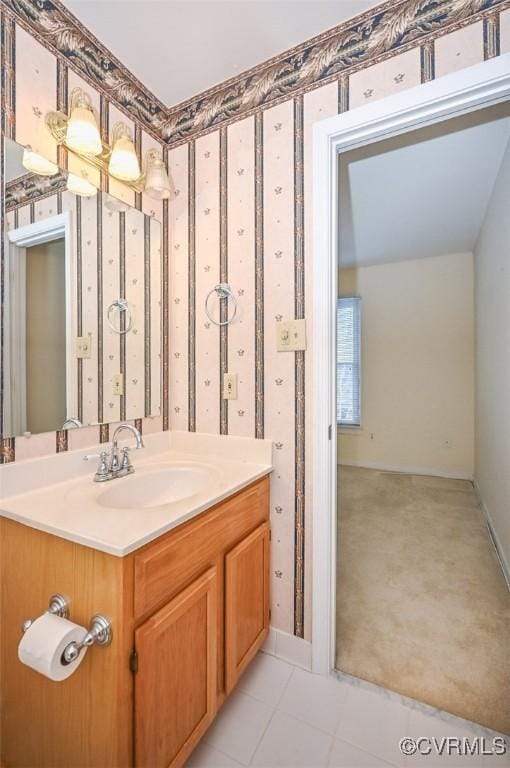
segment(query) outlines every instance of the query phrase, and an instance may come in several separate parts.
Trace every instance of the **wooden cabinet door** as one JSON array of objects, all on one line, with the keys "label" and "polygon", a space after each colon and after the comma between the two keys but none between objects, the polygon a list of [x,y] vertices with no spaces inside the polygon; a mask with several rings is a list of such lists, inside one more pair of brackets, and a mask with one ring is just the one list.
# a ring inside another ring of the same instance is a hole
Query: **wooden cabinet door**
[{"label": "wooden cabinet door", "polygon": [[225,658],[226,690],[227,694],[232,690],[242,672],[261,646],[267,634],[269,623],[269,526],[267,522],[261,525],[226,555],[225,607]]},{"label": "wooden cabinet door", "polygon": [[138,668],[135,678],[135,760],[137,768],[176,768],[182,765],[214,717],[216,709],[216,680],[217,658],[216,648],[217,626],[216,568],[212,567],[138,628],[135,632],[135,645],[138,658]]}]

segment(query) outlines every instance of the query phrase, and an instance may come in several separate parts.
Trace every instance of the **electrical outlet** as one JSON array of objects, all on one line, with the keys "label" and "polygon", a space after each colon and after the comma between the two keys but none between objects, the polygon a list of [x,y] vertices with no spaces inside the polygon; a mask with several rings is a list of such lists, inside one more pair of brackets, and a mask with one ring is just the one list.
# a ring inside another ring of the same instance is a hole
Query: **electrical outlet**
[{"label": "electrical outlet", "polygon": [[276,326],[277,334],[277,351],[302,351],[306,349],[306,323],[305,319],[298,319],[289,321],[277,322]]},{"label": "electrical outlet", "polygon": [[112,394],[115,396],[122,396],[124,393],[124,389],[123,376],[121,373],[113,374],[112,381]]},{"label": "electrical outlet", "polygon": [[91,340],[91,334],[87,334],[89,335],[78,337],[76,339],[76,355],[77,359],[89,359],[91,356],[91,349],[92,345]]},{"label": "electrical outlet", "polygon": [[228,400],[232,400],[237,399],[238,395],[238,375],[235,373],[225,373],[223,377],[223,398]]}]

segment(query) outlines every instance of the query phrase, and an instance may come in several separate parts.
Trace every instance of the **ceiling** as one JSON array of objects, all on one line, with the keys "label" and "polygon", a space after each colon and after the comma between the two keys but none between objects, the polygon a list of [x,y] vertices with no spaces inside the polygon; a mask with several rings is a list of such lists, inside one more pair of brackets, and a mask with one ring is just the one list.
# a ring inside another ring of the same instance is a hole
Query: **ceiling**
[{"label": "ceiling", "polygon": [[378,3],[363,0],[63,0],[65,4],[78,18],[132,73],[169,108],[330,28]]},{"label": "ceiling", "polygon": [[347,153],[340,162],[340,267],[374,265],[447,254],[473,251],[510,135],[510,109],[507,104],[488,109]]}]

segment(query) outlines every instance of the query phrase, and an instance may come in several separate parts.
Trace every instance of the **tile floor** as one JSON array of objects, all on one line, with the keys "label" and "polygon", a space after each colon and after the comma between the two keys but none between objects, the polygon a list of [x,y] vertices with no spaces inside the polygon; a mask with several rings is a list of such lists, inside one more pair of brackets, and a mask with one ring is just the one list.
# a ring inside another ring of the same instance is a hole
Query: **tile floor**
[{"label": "tile floor", "polygon": [[233,768],[243,766],[302,768],[378,768],[447,765],[451,768],[510,768],[510,752],[503,756],[468,757],[428,755],[404,758],[398,749],[399,740],[406,736],[465,737],[484,736],[489,739],[495,734],[470,723],[352,679],[324,678],[310,673],[267,654],[260,653],[240,681],[234,693],[226,702],[215,721],[187,762],[187,768]]}]

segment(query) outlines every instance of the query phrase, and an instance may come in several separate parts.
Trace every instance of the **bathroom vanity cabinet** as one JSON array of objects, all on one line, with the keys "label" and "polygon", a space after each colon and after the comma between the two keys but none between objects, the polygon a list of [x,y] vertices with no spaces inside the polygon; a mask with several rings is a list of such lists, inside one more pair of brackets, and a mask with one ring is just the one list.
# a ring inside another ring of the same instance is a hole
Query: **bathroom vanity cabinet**
[{"label": "bathroom vanity cabinet", "polygon": [[[2,706],[1,763],[7,768],[40,766],[44,768],[116,768],[125,767],[163,768],[181,766],[210,725],[220,707],[263,642],[269,627],[269,481],[267,476],[125,557],[117,557],[1,518],[2,618]],[[74,674],[63,682],[53,682],[22,665],[16,657],[23,619],[41,614],[53,592],[61,592],[70,597],[70,620],[86,626],[92,614],[102,612],[112,620],[113,640],[109,647],[92,647]]]}]

